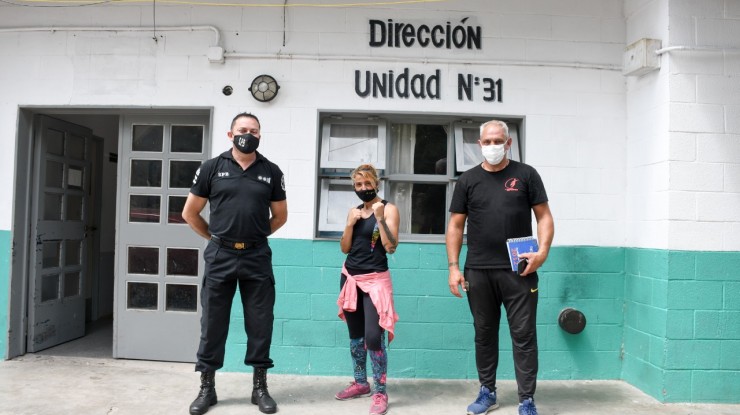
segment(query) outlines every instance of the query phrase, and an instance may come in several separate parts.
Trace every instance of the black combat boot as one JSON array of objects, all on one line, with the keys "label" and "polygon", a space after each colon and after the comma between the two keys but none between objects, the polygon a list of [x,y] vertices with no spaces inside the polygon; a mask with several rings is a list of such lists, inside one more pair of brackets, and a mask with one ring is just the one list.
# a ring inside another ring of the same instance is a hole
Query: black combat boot
[{"label": "black combat boot", "polygon": [[191,415],[201,415],[206,413],[210,407],[217,404],[217,397],[215,387],[215,372],[211,371],[201,372],[201,384],[199,394],[190,406],[189,410]]},{"label": "black combat boot", "polygon": [[259,410],[263,413],[272,414],[277,412],[277,404],[269,394],[267,387],[266,376],[267,372],[267,368],[255,368],[253,376],[253,390],[251,399],[251,403],[259,406]]}]

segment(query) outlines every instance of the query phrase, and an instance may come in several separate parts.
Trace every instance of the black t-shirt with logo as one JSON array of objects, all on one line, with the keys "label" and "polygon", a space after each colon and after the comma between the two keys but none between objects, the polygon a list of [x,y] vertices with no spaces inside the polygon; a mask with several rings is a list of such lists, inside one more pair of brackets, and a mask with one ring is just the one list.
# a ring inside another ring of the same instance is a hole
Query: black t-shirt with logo
[{"label": "black t-shirt with logo", "polygon": [[467,214],[467,241],[468,251],[465,264],[465,268],[511,268],[506,245],[506,239],[533,235],[532,230],[532,206],[549,201],[539,173],[532,167],[512,160],[507,167],[498,172],[488,172],[479,165],[463,173],[455,186],[449,212]]},{"label": "black t-shirt with logo", "polygon": [[205,161],[196,172],[190,192],[197,196],[208,198],[210,206],[209,232],[229,241],[248,242],[258,242],[264,240],[270,233],[270,202],[286,200],[284,176],[279,167],[257,152],[255,161],[245,171],[234,159],[230,149],[217,157]]}]

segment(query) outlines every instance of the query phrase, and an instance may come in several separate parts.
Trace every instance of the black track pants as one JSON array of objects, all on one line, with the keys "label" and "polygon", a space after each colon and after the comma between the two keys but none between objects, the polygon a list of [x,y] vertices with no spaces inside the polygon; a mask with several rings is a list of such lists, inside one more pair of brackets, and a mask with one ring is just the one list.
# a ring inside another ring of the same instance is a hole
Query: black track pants
[{"label": "black track pants", "polygon": [[469,306],[474,320],[476,360],[480,383],[494,391],[496,383],[496,375],[499,359],[499,329],[502,303],[505,308],[512,341],[513,357],[520,402],[528,397],[534,397],[538,367],[538,353],[536,329],[536,313],[538,298],[538,275],[534,273],[523,277],[507,269],[465,269],[464,276],[469,285],[467,294]]}]

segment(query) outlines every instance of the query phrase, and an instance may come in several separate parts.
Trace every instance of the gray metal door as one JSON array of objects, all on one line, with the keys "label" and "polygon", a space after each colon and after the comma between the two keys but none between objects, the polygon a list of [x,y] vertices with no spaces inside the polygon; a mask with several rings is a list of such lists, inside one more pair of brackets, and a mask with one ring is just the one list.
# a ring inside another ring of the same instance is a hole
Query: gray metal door
[{"label": "gray metal door", "polygon": [[194,233],[182,219],[181,212],[195,173],[210,152],[206,138],[209,134],[208,116],[159,115],[124,116],[120,146],[116,248],[116,276],[113,356],[120,358],[190,362],[195,360],[200,330],[199,324],[200,312],[199,292],[202,275],[202,252],[206,242]]},{"label": "gray metal door", "polygon": [[36,352],[85,335],[85,299],[83,294],[86,280],[87,246],[86,224],[88,216],[88,196],[90,192],[90,153],[92,132],[87,128],[45,116],[38,116],[35,126],[34,149],[34,195],[31,228],[31,242],[36,248],[31,250],[32,277],[29,284],[29,315],[27,351]]}]

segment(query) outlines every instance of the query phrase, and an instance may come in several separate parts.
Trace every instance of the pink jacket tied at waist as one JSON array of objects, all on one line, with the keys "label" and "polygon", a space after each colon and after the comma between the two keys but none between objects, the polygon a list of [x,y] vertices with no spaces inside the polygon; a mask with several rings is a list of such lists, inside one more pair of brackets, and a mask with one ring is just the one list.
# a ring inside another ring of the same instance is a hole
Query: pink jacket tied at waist
[{"label": "pink jacket tied at waist", "polygon": [[338,316],[345,321],[344,311],[355,312],[358,297],[357,288],[368,294],[379,315],[379,325],[389,333],[389,343],[393,340],[395,323],[399,318],[394,308],[392,284],[389,271],[371,273],[354,275],[349,275],[344,265],[341,273],[347,277],[346,282],[339,294],[337,303],[339,307]]}]

